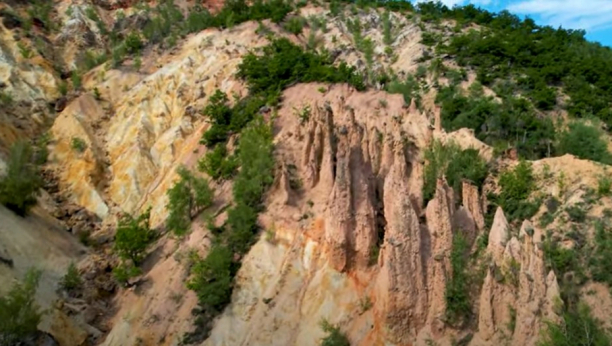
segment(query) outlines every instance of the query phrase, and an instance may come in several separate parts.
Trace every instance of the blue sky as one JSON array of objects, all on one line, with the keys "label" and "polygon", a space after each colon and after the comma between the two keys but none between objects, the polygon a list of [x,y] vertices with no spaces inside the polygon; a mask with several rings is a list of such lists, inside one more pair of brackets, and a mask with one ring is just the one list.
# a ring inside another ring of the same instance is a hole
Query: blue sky
[{"label": "blue sky", "polygon": [[588,40],[596,41],[608,46],[612,46],[612,0],[440,0],[449,7],[471,3],[475,5],[493,11],[499,11],[505,9],[519,16],[528,16],[541,25],[561,26],[568,29],[586,29]]}]

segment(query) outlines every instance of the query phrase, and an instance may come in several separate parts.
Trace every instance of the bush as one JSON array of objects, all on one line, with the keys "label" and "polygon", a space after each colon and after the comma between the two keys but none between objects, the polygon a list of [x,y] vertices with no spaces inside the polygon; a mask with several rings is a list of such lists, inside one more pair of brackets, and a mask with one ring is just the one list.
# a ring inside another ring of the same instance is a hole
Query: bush
[{"label": "bush", "polygon": [[191,277],[187,283],[187,287],[195,292],[198,298],[199,305],[205,309],[220,312],[225,305],[229,303],[231,299],[233,271],[233,254],[227,247],[216,244],[211,248],[206,258],[196,260],[191,270]]},{"label": "bush", "polygon": [[82,280],[79,273],[77,268],[73,261],[71,262],[68,268],[66,273],[62,279],[60,285],[64,290],[69,291],[77,289],[82,286]]},{"label": "bush", "polygon": [[141,274],[142,270],[138,267],[128,263],[122,262],[119,266],[115,267],[112,272],[115,279],[118,283],[125,286],[131,278],[135,277]]},{"label": "bush", "polygon": [[21,216],[25,215],[30,208],[36,204],[36,196],[42,184],[42,180],[39,175],[39,169],[35,162],[35,156],[30,144],[24,141],[19,141],[11,146],[9,159],[7,163],[7,173],[5,177],[0,178],[0,202],[8,208]]},{"label": "bush", "polygon": [[0,345],[18,345],[27,340],[31,336],[37,332],[37,327],[42,317],[42,313],[35,300],[36,291],[40,280],[41,272],[39,271],[30,269],[26,274],[23,283],[16,283],[6,295],[0,298]]},{"label": "bush", "polygon": [[212,150],[207,152],[204,158],[200,159],[198,163],[198,168],[200,171],[205,173],[215,180],[231,178],[238,167],[238,161],[234,155],[228,156],[226,145],[219,144]]},{"label": "bush", "polygon": [[87,148],[87,143],[82,139],[78,137],[73,137],[71,140],[71,148],[76,151],[80,153],[83,153]]},{"label": "bush", "polygon": [[179,179],[172,188],[167,191],[168,199],[168,203],[166,207],[169,212],[168,218],[166,222],[169,229],[173,231],[175,235],[180,236],[184,235],[190,228],[192,213],[196,213],[208,207],[212,204],[214,192],[209,186],[207,181],[203,178],[196,177],[184,167],[179,167],[178,171]]},{"label": "bush", "polygon": [[291,17],[287,22],[283,24],[283,28],[289,32],[297,36],[301,34],[303,30],[304,25],[306,24],[306,20],[302,17]]},{"label": "bush", "polygon": [[510,221],[529,218],[537,212],[539,205],[533,201],[529,201],[531,193],[535,190],[536,186],[531,163],[524,161],[520,161],[518,165],[513,169],[508,170],[502,173],[498,183],[501,188],[501,192],[496,201],[503,209]]},{"label": "bush", "polygon": [[450,256],[451,270],[452,274],[446,286],[445,296],[446,304],[446,318],[449,323],[454,324],[467,319],[472,314],[469,293],[469,279],[466,271],[468,258],[469,245],[465,237],[458,231],[453,237],[452,247]]},{"label": "bush", "polygon": [[602,220],[595,223],[595,245],[589,260],[589,265],[592,277],[596,281],[607,283],[609,287],[612,287],[612,230]]},{"label": "bush", "polygon": [[538,346],[570,346],[581,345],[606,346],[612,344],[612,336],[602,326],[600,321],[591,316],[590,308],[585,304],[579,304],[578,308],[563,313],[563,320],[559,323],[547,322],[541,339],[538,343]]},{"label": "bush", "polygon": [[600,197],[607,196],[608,194],[609,196],[612,191],[612,178],[606,175],[601,175],[598,179],[598,185],[597,192]]},{"label": "bush", "polygon": [[125,215],[120,219],[115,237],[114,249],[121,259],[126,260],[130,260],[137,266],[143,259],[148,246],[154,238],[154,234],[149,226],[150,212],[150,207],[146,212],[134,219],[134,218],[129,215]]},{"label": "bush", "polygon": [[271,125],[266,123],[262,118],[257,118],[251,125],[244,130],[241,136],[238,148],[238,156],[241,168],[237,176],[234,181],[233,190],[234,200],[236,204],[241,204],[258,209],[260,205],[264,191],[272,184],[274,178],[273,173],[274,166],[273,147],[273,135]]},{"label": "bush", "polygon": [[456,143],[443,144],[436,140],[424,153],[426,164],[424,170],[424,185],[423,189],[424,199],[427,201],[434,197],[436,186],[436,182],[439,177],[445,176],[448,183],[460,197],[462,180],[468,180],[478,187],[481,187],[488,173],[487,163],[480,156],[478,150],[474,149],[470,149],[462,150]]},{"label": "bush", "polygon": [[350,343],[348,339],[345,334],[341,332],[338,326],[335,326],[329,323],[327,320],[323,319],[320,323],[321,328],[327,333],[327,336],[321,340],[320,345],[323,346],[350,346]]},{"label": "bush", "polygon": [[302,82],[312,82],[347,83],[352,85],[358,90],[365,90],[363,77],[358,74],[355,68],[342,63],[336,68],[328,56],[320,55],[313,52],[306,52],[300,47],[295,45],[285,38],[279,38],[263,48],[263,54],[259,56],[252,53],[246,55],[239,67],[238,76],[246,80],[252,95],[263,94],[265,99],[274,103],[278,101],[278,97],[281,91],[290,84]]},{"label": "bush", "polygon": [[568,129],[560,133],[558,142],[557,149],[560,154],[572,154],[579,158],[600,162],[606,164],[612,164],[612,156],[608,150],[606,141],[603,137],[604,133],[601,129],[584,121],[574,121],[568,125]]}]

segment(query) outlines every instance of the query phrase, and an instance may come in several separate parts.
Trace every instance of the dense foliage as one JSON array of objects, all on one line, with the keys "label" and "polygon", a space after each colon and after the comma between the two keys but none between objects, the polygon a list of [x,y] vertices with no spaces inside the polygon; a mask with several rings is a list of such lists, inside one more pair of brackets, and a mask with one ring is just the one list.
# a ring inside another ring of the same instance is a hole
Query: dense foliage
[{"label": "dense foliage", "polygon": [[495,202],[502,207],[509,221],[527,219],[535,214],[540,206],[537,202],[530,200],[531,193],[535,190],[536,186],[532,167],[530,162],[520,160],[519,164],[512,169],[509,169],[501,173],[498,183],[501,189],[500,194],[495,198]]},{"label": "dense foliage", "polygon": [[450,132],[465,127],[473,129],[477,138],[498,148],[504,149],[515,147],[521,156],[527,158],[538,158],[550,156],[555,134],[553,123],[549,118],[538,116],[526,99],[513,96],[509,93],[501,93],[502,99],[500,103],[492,97],[486,96],[480,91],[475,91],[468,95],[464,95],[455,85],[441,88],[435,100],[441,105],[441,117],[443,127]]},{"label": "dense foliage", "polygon": [[439,141],[434,141],[424,154],[426,161],[424,172],[424,181],[423,194],[426,201],[432,199],[435,193],[437,178],[444,176],[449,184],[460,197],[461,193],[462,180],[467,180],[473,183],[476,187],[481,187],[488,173],[488,169],[485,160],[480,157],[478,150],[474,149],[470,149],[462,150],[457,144],[452,142],[444,144]]},{"label": "dense foliage", "polygon": [[36,204],[36,196],[39,190],[42,186],[42,180],[40,177],[35,153],[30,144],[24,141],[19,141],[12,145],[7,165],[6,175],[0,178],[0,203],[23,217],[31,207]]},{"label": "dense foliage", "polygon": [[578,308],[566,311],[562,315],[562,321],[558,323],[551,322],[547,322],[543,335],[537,346],[572,346],[579,345],[602,346],[607,346],[612,344],[612,335],[601,326],[601,322],[592,316],[589,307],[585,304],[580,304]]},{"label": "dense foliage", "polygon": [[123,260],[130,260],[137,266],[143,259],[148,246],[155,236],[149,225],[150,209],[147,210],[147,211],[136,218],[126,214],[119,221],[115,237],[114,250]]},{"label": "dense foliage", "polygon": [[166,221],[167,227],[176,235],[181,236],[185,234],[189,231],[192,218],[193,215],[208,207],[212,204],[214,192],[209,186],[207,180],[196,176],[184,167],[180,167],[177,171],[179,178],[175,183],[174,186],[167,191],[168,201],[166,207],[169,212],[169,215]]},{"label": "dense foliage", "polygon": [[227,148],[224,144],[219,144],[209,151],[208,151],[204,157],[198,161],[198,169],[202,172],[204,172],[214,180],[225,179],[231,178],[234,174],[238,165],[238,161],[235,155],[229,155]]},{"label": "dense foliage", "polygon": [[575,121],[568,124],[568,128],[559,134],[558,149],[559,154],[572,154],[582,159],[591,160],[607,164],[612,164],[612,155],[609,151],[603,131],[594,124],[590,124],[583,121]]},{"label": "dense foliage", "polygon": [[365,90],[363,77],[359,75],[354,67],[349,67],[344,61],[337,67],[333,65],[331,59],[326,55],[306,51],[285,38],[274,39],[269,45],[264,47],[261,55],[251,53],[245,56],[239,67],[238,76],[246,81],[252,95],[264,95],[267,101],[273,103],[277,102],[281,91],[289,85],[300,82],[314,82],[347,83],[353,86],[358,90]]},{"label": "dense foliage", "polygon": [[29,270],[26,274],[23,283],[18,283],[14,284],[9,292],[4,296],[0,297],[0,346],[10,346],[20,344],[37,331],[37,327],[41,319],[42,313],[35,300],[35,296],[41,274],[41,271]]},{"label": "dense foliage", "polygon": [[475,68],[478,74],[478,79],[485,84],[490,84],[500,79],[516,80],[521,92],[528,97],[543,109],[549,109],[556,104],[554,88],[561,86],[570,97],[567,108],[571,114],[580,117],[592,114],[596,115],[606,122],[612,120],[610,106],[612,102],[612,50],[597,43],[587,42],[584,30],[569,30],[538,26],[529,18],[522,20],[506,11],[495,14],[470,6],[452,8],[451,10],[440,7],[434,16],[456,19],[460,27],[475,23],[483,26],[483,30],[458,34],[451,39],[444,51],[455,57],[460,64]]},{"label": "dense foliage", "polygon": [[446,286],[445,294],[446,306],[446,318],[449,323],[454,324],[464,321],[472,314],[469,290],[470,285],[467,270],[469,247],[468,241],[462,233],[458,232],[453,235],[452,247],[450,256],[451,272],[452,273]]},{"label": "dense foliage", "polygon": [[589,259],[589,266],[591,269],[592,278],[597,281],[607,283],[609,287],[612,287],[612,229],[609,224],[609,221],[598,221],[595,225],[595,243],[594,248]]}]

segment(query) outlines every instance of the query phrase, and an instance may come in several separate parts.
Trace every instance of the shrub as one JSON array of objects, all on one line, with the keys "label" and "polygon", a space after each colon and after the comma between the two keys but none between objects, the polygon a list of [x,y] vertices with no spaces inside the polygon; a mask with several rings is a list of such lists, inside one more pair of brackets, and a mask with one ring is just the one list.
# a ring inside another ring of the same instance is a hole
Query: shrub
[{"label": "shrub", "polygon": [[469,245],[466,239],[462,234],[458,232],[453,237],[452,247],[450,256],[451,270],[452,274],[447,284],[445,293],[446,307],[446,318],[449,323],[454,324],[462,321],[470,316],[472,312],[469,295],[469,279],[466,271],[468,257]]},{"label": "shrub", "polygon": [[205,173],[215,180],[231,178],[238,167],[238,161],[234,155],[228,157],[227,149],[224,144],[219,144],[212,150],[207,152],[205,156],[198,161],[198,168],[200,171]]},{"label": "shrub", "polygon": [[142,270],[138,267],[132,264],[127,263],[123,261],[121,264],[114,268],[112,272],[115,279],[118,283],[125,286],[131,278],[135,277],[141,274]]},{"label": "shrub", "polygon": [[233,271],[233,254],[227,247],[217,244],[212,247],[205,259],[197,259],[191,270],[191,277],[187,283],[187,287],[195,292],[198,298],[199,305],[203,308],[219,312],[231,299]]},{"label": "shrub", "polygon": [[531,163],[524,161],[520,161],[518,165],[513,169],[508,170],[502,173],[498,183],[501,188],[501,192],[497,199],[497,203],[503,208],[510,221],[517,219],[523,219],[531,217],[536,213],[539,206],[535,203],[529,200],[531,193],[535,190],[536,186]]},{"label": "shrub", "polygon": [[31,207],[36,204],[36,196],[40,187],[42,186],[42,180],[39,175],[39,169],[35,162],[35,158],[34,153],[30,144],[24,141],[19,141],[11,146],[9,159],[7,163],[7,172],[6,176],[0,178],[0,203],[23,217]]},{"label": "shrub", "polygon": [[238,149],[238,157],[241,165],[241,169],[234,180],[233,191],[234,200],[236,204],[243,204],[255,208],[259,208],[264,191],[272,184],[274,178],[273,174],[274,164],[272,139],[273,135],[271,125],[266,123],[262,118],[257,118],[251,125],[244,130],[241,136]]},{"label": "shrub", "polygon": [[147,211],[136,218],[134,218],[129,215],[124,215],[119,221],[115,238],[114,251],[124,260],[131,260],[136,266],[143,260],[147,247],[154,238],[154,235],[149,226],[150,212],[150,207]]},{"label": "shrub", "polygon": [[297,36],[301,34],[303,30],[304,25],[306,24],[306,20],[302,17],[291,17],[285,24],[284,22],[283,28],[289,32]]},{"label": "shrub", "polygon": [[600,197],[609,195],[612,191],[612,178],[606,175],[601,175],[598,179],[598,185],[597,192]]},{"label": "shrub", "polygon": [[133,33],[128,34],[125,39],[124,44],[127,53],[130,54],[138,53],[144,46],[144,44],[141,39],[139,34],[135,32],[131,32]]},{"label": "shrub", "polygon": [[71,148],[76,151],[80,153],[83,153],[87,148],[87,143],[82,139],[78,137],[73,137],[71,140]]},{"label": "shrub", "polygon": [[593,279],[600,282],[604,282],[608,284],[608,286],[612,287],[612,230],[602,221],[595,222],[595,245],[593,250],[589,259],[589,265],[591,273]]},{"label": "shrub", "polygon": [[74,69],[71,73],[71,78],[73,89],[76,90],[80,89],[82,84],[82,77],[79,71],[75,70]]},{"label": "shrub", "polygon": [[35,300],[36,291],[40,280],[41,272],[36,270],[30,269],[26,274],[23,283],[16,283],[5,296],[0,297],[0,345],[15,345],[20,344],[37,332],[37,327],[43,314],[40,309]]},{"label": "shrub", "polygon": [[538,346],[568,346],[583,345],[604,346],[612,344],[612,336],[602,327],[601,322],[592,316],[589,307],[585,304],[579,304],[578,308],[564,312],[562,321],[558,323],[546,322],[546,326],[538,343]]},{"label": "shrub", "polygon": [[480,156],[478,150],[474,149],[469,149],[463,150],[455,143],[444,144],[436,140],[424,153],[426,161],[424,172],[424,180],[423,194],[426,201],[432,199],[435,193],[436,186],[436,182],[439,177],[445,176],[448,183],[458,195],[461,195],[461,185],[463,180],[469,180],[478,187],[481,187],[488,173],[487,163]]},{"label": "shrub", "polygon": [[82,280],[79,273],[77,268],[73,261],[71,262],[68,268],[66,273],[62,279],[60,285],[64,290],[69,291],[77,289],[82,286]]},{"label": "shrub", "polygon": [[350,346],[350,343],[348,339],[345,334],[340,331],[339,327],[331,324],[326,320],[324,318],[320,323],[321,328],[327,333],[327,336],[321,340],[320,345],[323,346]]},{"label": "shrub", "polygon": [[169,212],[168,218],[166,222],[169,229],[173,231],[175,235],[182,236],[189,230],[191,222],[192,213],[196,213],[208,207],[212,204],[214,192],[209,186],[207,181],[203,178],[196,177],[184,167],[179,167],[178,171],[179,179],[172,188],[167,191],[168,199],[168,203],[166,207]]},{"label": "shrub", "polygon": [[568,129],[560,133],[558,142],[557,149],[561,154],[569,153],[583,159],[591,160],[607,164],[612,164],[612,156],[608,150],[607,143],[603,137],[603,131],[594,125],[589,124],[584,121],[574,121],[568,125]]},{"label": "shrub", "polygon": [[358,90],[365,90],[363,77],[358,74],[355,68],[342,63],[338,67],[334,66],[328,57],[311,52],[306,52],[300,46],[295,45],[285,38],[275,39],[271,44],[263,47],[263,55],[247,54],[239,66],[238,76],[246,81],[252,95],[263,95],[266,100],[273,103],[277,102],[280,92],[288,85],[299,82],[321,82],[340,83],[344,82],[352,85]]}]

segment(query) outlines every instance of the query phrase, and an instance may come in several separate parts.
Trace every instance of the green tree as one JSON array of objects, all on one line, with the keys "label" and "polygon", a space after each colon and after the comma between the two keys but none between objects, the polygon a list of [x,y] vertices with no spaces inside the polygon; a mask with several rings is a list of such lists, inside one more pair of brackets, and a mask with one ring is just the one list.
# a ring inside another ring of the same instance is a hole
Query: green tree
[{"label": "green tree", "polygon": [[30,144],[24,141],[19,141],[11,146],[9,159],[7,165],[7,172],[5,176],[0,178],[0,203],[23,217],[31,207],[36,204],[36,196],[39,190],[42,186],[42,180],[39,174],[39,169],[35,162],[35,157],[34,152]]},{"label": "green tree", "polygon": [[37,328],[42,316],[42,312],[35,300],[36,291],[40,280],[41,272],[37,270],[30,269],[26,274],[23,283],[16,283],[6,295],[0,298],[0,346],[10,346],[19,344],[37,332]]},{"label": "green tree", "polygon": [[558,323],[547,322],[538,346],[574,346],[578,345],[601,346],[608,346],[612,344],[612,335],[601,326],[601,322],[592,316],[589,307],[585,304],[581,303],[576,309],[564,312],[562,321]]},{"label": "green tree", "polygon": [[453,188],[457,195],[461,195],[461,189],[462,181],[466,180],[470,181],[478,187],[481,187],[488,173],[488,168],[485,160],[480,157],[478,150],[472,148],[463,150],[454,142],[444,144],[439,141],[434,141],[424,154],[426,160],[426,164],[424,170],[424,184],[423,191],[425,200],[431,200],[435,193],[437,179],[445,175],[448,184]]},{"label": "green tree", "polygon": [[77,289],[82,286],[82,280],[79,273],[77,268],[74,262],[71,262],[68,268],[66,273],[60,282],[60,286],[65,290],[69,291]]},{"label": "green tree", "polygon": [[211,205],[213,200],[214,194],[213,190],[210,188],[206,179],[194,176],[191,172],[184,167],[179,167],[177,171],[179,178],[175,183],[173,187],[167,191],[168,199],[168,203],[166,207],[169,212],[168,218],[166,222],[169,229],[179,236],[184,235],[189,229],[193,213],[197,213]]},{"label": "green tree", "polygon": [[350,343],[346,335],[340,330],[338,326],[330,324],[327,320],[323,319],[320,323],[321,328],[327,333],[327,336],[321,340],[320,345],[323,346],[350,346]]},{"label": "green tree", "polygon": [[451,270],[452,274],[446,288],[445,294],[446,306],[446,316],[449,322],[456,323],[466,319],[472,314],[469,296],[469,278],[467,272],[467,265],[469,245],[463,234],[458,232],[453,237],[452,247],[450,256]]},{"label": "green tree", "polygon": [[536,187],[535,180],[531,163],[527,161],[520,161],[517,166],[502,173],[498,183],[501,188],[501,192],[497,198],[496,201],[504,210],[509,220],[524,219],[531,217],[537,212],[539,205],[533,201],[529,201],[529,197]]},{"label": "green tree", "polygon": [[589,124],[582,120],[578,120],[570,123],[566,131],[560,132],[557,149],[560,154],[564,154],[569,153],[583,159],[591,160],[607,164],[612,164],[612,156],[608,150],[603,131],[595,125]]},{"label": "green tree", "polygon": [[129,215],[125,215],[120,219],[115,237],[114,251],[124,260],[131,260],[136,266],[143,260],[147,247],[154,238],[154,234],[149,226],[150,212],[150,207],[147,211],[136,218],[134,218]]},{"label": "green tree", "polygon": [[198,297],[199,305],[204,308],[215,311],[220,311],[231,299],[231,290],[233,274],[233,253],[226,247],[215,243],[205,259],[198,259],[195,263],[191,270],[191,277],[186,286],[195,292]]},{"label": "green tree", "polygon": [[238,159],[233,155],[228,157],[227,149],[224,144],[219,144],[212,150],[208,151],[204,157],[198,161],[198,169],[202,172],[204,172],[210,176],[213,180],[226,179],[231,178],[238,167]]}]

